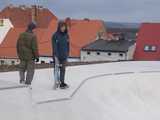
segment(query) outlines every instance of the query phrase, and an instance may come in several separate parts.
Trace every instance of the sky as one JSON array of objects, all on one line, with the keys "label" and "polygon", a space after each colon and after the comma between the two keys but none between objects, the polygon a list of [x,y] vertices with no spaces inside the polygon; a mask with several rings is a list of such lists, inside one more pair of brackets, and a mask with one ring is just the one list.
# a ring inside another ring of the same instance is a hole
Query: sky
[{"label": "sky", "polygon": [[160,0],[0,0],[0,8],[3,8],[7,3],[18,4],[27,4],[29,5],[37,3],[49,8],[56,16],[62,19],[69,17],[77,19],[89,18],[92,19],[101,19],[106,21],[121,22],[160,22],[160,13],[159,15],[160,7]]}]

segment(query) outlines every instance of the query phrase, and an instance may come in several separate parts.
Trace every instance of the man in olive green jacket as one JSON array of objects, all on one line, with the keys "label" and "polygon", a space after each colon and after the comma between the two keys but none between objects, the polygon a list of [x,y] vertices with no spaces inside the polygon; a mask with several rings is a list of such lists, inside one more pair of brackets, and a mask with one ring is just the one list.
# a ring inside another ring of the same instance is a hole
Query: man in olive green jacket
[{"label": "man in olive green jacket", "polygon": [[[35,68],[35,61],[38,62],[39,62],[39,56],[38,51],[37,38],[35,34],[34,35],[33,31],[36,27],[36,24],[32,23],[30,24],[29,24],[27,29],[26,32],[20,34],[20,35],[17,41],[17,54],[20,60],[20,64],[19,66],[20,72],[19,70],[20,76],[20,83],[23,84],[23,83],[27,85],[31,85],[31,83],[33,79]],[[27,72],[26,77],[25,76],[25,72]]]}]

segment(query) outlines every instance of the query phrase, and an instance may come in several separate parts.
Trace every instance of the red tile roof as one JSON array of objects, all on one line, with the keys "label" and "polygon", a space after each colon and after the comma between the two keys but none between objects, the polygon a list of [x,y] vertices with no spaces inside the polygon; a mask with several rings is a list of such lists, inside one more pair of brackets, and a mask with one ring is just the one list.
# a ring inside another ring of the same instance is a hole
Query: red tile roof
[{"label": "red tile roof", "polygon": [[[32,8],[27,8],[24,10],[18,7],[15,7],[11,8],[7,7],[0,12],[0,18],[9,18],[14,27],[10,29],[4,40],[0,46],[0,57],[2,58],[6,57],[7,58],[15,58],[17,57],[16,50],[16,43],[20,33],[24,32],[25,31],[27,26],[32,20]],[[38,9],[38,13],[37,22],[38,27],[35,32],[37,36],[39,45],[40,55],[51,55],[51,44],[50,40],[52,35],[55,31],[57,27],[57,23],[58,21],[57,17],[52,14],[48,9]]]},{"label": "red tile roof", "polygon": [[[91,20],[88,22],[89,21],[79,20],[71,20],[71,25],[69,29],[70,43],[70,56],[73,57],[80,57],[80,52],[81,48],[87,44],[88,44],[96,40],[97,34],[99,31],[104,30],[103,22],[99,20]],[[47,38],[42,40],[46,40],[42,42],[39,42],[39,47],[41,55],[49,56],[53,55],[51,53],[52,50],[51,45],[51,37],[53,32],[52,32],[55,25],[56,24],[51,24],[47,31],[43,36],[41,33],[42,37],[39,37],[39,41],[41,41],[40,38]],[[55,28],[54,32],[56,30]]]},{"label": "red tile roof", "polygon": [[[160,60],[160,23],[143,23],[141,26],[136,43],[136,49],[134,57],[135,60]],[[155,52],[145,52],[144,50],[144,46],[146,45],[152,45],[157,46],[157,51]]]},{"label": "red tile roof", "polygon": [[[105,31],[105,27],[102,20],[72,20],[71,18],[70,23],[69,31],[70,39],[70,45],[71,49],[70,54],[71,57],[80,57],[80,51],[82,47],[96,40],[97,34],[101,31]],[[5,18],[10,17],[11,21],[14,26],[8,33],[5,39],[0,46],[0,57],[14,58],[17,57],[16,50],[15,46],[18,38],[19,34],[25,31],[26,27],[31,19],[27,8],[27,13],[22,10],[17,8],[5,8],[0,14],[0,18]],[[56,30],[58,21],[54,15],[47,10],[45,9],[43,14],[42,10],[38,18],[38,25],[39,25],[35,32],[37,36],[38,40],[39,52],[41,56],[51,56],[52,54],[51,42],[51,38],[53,34]],[[52,19],[50,21],[50,15]]]},{"label": "red tile roof", "polygon": [[[37,35],[38,40],[39,52],[41,56],[51,56],[52,54],[51,43],[51,39],[52,35],[55,31],[57,27],[56,24],[57,26],[57,21],[53,20],[52,20],[49,25],[49,27],[45,29],[43,28],[38,28],[35,30],[35,34]],[[24,32],[26,28],[12,28],[8,33],[5,39],[2,43],[1,45],[0,43],[0,57],[2,58],[6,57],[7,58],[17,58],[16,49],[16,43],[20,33]]]},{"label": "red tile roof", "polygon": [[[14,27],[26,27],[32,20],[32,9],[34,8],[28,7],[26,7],[25,10],[20,8],[21,7],[17,7],[9,8],[11,7],[6,7],[6,8],[2,10],[0,14],[0,18],[9,18],[11,21]],[[57,20],[57,17],[52,14],[48,9],[44,8],[45,9],[37,9],[37,22],[36,20],[38,27],[44,28],[45,26],[45,28],[49,26],[48,25],[52,19]]]},{"label": "red tile roof", "polygon": [[80,57],[80,49],[84,46],[96,40],[98,32],[103,31],[105,31],[105,28],[103,24],[103,21],[99,20],[88,20],[90,21],[84,20],[71,20],[71,26],[69,30],[70,37],[70,41],[71,45],[70,43],[71,48],[70,55],[73,57]]},{"label": "red tile roof", "polygon": [[11,29],[10,30],[7,35],[5,39],[2,43],[1,45],[0,43],[0,57],[3,58],[15,58],[17,56],[16,53],[16,42],[18,38],[20,32],[21,34],[24,30],[25,32],[25,28],[13,28]]},{"label": "red tile roof", "polygon": [[57,22],[59,21],[54,21],[54,20],[48,25],[50,26],[46,29],[41,31],[45,31],[41,33],[38,29],[36,33],[37,33],[37,34],[39,46],[39,52],[41,56],[51,56],[52,54],[52,50],[51,39],[53,34],[56,30],[57,26]]}]

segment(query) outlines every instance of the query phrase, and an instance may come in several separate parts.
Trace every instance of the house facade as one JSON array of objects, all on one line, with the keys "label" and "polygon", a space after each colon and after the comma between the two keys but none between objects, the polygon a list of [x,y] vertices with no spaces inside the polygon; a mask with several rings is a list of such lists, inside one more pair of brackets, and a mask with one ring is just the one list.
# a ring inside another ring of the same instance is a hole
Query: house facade
[{"label": "house facade", "polygon": [[110,41],[99,39],[101,40],[98,40],[82,48],[81,53],[81,61],[85,62],[98,61],[118,61],[133,60],[133,53],[134,55],[135,46],[134,42],[132,42],[125,40],[117,40],[119,41],[115,40]]},{"label": "house facade", "polygon": [[0,65],[18,65],[20,62],[20,60],[16,58],[10,58],[4,59],[6,58],[0,58]]},{"label": "house facade", "polygon": [[134,56],[134,60],[149,61],[153,61],[160,60],[160,23],[143,23],[140,28],[140,30],[138,34],[138,37],[136,43],[136,48]]}]

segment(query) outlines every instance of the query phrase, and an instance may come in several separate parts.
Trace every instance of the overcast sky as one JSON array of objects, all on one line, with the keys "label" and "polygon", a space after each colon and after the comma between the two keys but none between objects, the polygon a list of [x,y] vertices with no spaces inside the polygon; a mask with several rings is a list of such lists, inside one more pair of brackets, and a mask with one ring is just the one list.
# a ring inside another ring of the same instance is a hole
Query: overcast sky
[{"label": "overcast sky", "polygon": [[7,3],[7,2],[8,1],[8,3],[19,4],[32,4],[38,1],[38,3],[42,4],[52,10],[55,15],[60,18],[70,17],[73,18],[87,18],[102,19],[106,21],[110,21],[129,22],[160,22],[160,12],[159,14],[160,8],[160,0],[6,0],[0,0],[0,8],[4,7]]}]

